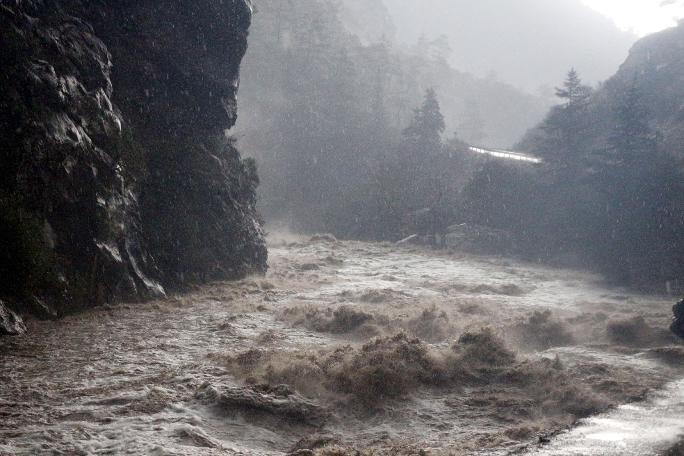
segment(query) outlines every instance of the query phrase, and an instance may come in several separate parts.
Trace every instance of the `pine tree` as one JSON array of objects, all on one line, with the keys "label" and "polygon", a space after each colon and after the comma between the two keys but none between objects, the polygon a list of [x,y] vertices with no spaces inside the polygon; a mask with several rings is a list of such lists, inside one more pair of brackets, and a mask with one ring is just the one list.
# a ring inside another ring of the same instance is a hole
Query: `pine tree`
[{"label": "pine tree", "polygon": [[588,153],[586,141],[591,128],[590,113],[589,107],[592,93],[591,87],[584,85],[576,70],[571,69],[562,87],[556,89],[556,95],[564,102],[554,109],[545,122],[543,129],[547,135],[543,145],[538,153],[545,157],[558,176],[561,180],[576,179],[586,166],[586,157]]},{"label": "pine tree", "polygon": [[436,94],[433,89],[427,89],[422,106],[414,110],[414,116],[410,124],[403,132],[403,141],[400,147],[396,173],[401,179],[401,199],[406,212],[427,209],[434,210],[437,205],[444,204],[444,198],[448,191],[448,181],[445,177],[448,173],[447,156],[442,138],[445,128],[445,123]]},{"label": "pine tree", "polygon": [[441,112],[439,103],[434,89],[431,88],[426,91],[424,101],[421,107],[414,110],[414,116],[410,125],[402,132],[407,146],[414,153],[429,155],[440,152],[442,148],[442,135],[445,130],[445,119]]},{"label": "pine tree", "polygon": [[592,93],[591,88],[583,84],[581,79],[576,70],[573,67],[569,72],[563,84],[563,87],[555,88],[556,96],[564,100],[565,100],[565,108],[576,108],[585,105]]}]

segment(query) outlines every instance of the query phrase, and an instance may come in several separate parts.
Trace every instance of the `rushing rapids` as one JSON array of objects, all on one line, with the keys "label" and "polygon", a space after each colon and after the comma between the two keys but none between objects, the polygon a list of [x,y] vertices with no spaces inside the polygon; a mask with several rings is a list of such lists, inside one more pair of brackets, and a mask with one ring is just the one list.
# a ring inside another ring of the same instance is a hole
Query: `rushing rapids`
[{"label": "rushing rapids", "polygon": [[[338,448],[340,452],[374,450],[376,454],[657,454],[675,442],[684,425],[682,374],[676,367],[684,355],[666,331],[671,303],[659,297],[638,295],[602,285],[598,277],[569,270],[555,270],[510,260],[389,245],[343,242],[324,236],[311,239],[272,240],[270,272],[264,277],[218,283],[161,301],[100,308],[54,322],[28,321],[28,336],[0,339],[0,454],[59,454],[248,455],[325,454],[326,448]],[[618,436],[630,449],[615,445]],[[639,430],[638,446],[631,437]]]}]

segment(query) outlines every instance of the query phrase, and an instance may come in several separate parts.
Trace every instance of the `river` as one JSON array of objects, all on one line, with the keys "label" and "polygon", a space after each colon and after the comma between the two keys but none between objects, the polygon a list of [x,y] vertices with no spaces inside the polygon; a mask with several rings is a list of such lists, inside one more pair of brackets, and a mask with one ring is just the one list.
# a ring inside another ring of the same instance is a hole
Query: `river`
[{"label": "river", "polygon": [[[684,373],[678,366],[684,355],[666,331],[672,301],[656,296],[641,295],[605,285],[597,276],[583,272],[550,268],[509,259],[380,244],[343,242],[325,236],[308,239],[294,237],[271,240],[269,274],[236,282],[214,283],[163,301],[114,305],[52,322],[30,321],[28,336],[0,339],[0,455],[46,455],[135,454],[166,455],[279,455],[333,445],[342,451],[374,450],[376,454],[425,454],[658,455],[677,441],[684,428]],[[332,371],[322,371],[336,353],[361,371],[365,343],[406,332],[427,359],[451,370],[455,342],[464,332],[477,332],[486,326],[516,357],[505,366],[490,367],[498,379],[412,381],[400,395],[366,404],[358,392],[331,387]],[[210,390],[257,393],[268,405],[223,400],[203,394]],[[252,387],[267,380],[290,383],[291,391],[284,396]],[[311,410],[323,410],[325,418],[300,417],[282,406],[293,403]],[[350,318],[335,312],[341,308],[353,311]],[[530,372],[539,374],[547,384],[540,384]],[[571,404],[576,396],[582,407]]]}]

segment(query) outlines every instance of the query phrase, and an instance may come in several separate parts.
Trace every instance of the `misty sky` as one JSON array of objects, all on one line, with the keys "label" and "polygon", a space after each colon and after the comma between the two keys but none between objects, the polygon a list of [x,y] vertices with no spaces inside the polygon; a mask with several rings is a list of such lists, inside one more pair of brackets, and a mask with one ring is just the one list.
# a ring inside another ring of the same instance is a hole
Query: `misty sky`
[{"label": "misty sky", "polygon": [[583,0],[585,4],[600,12],[613,20],[617,26],[624,30],[629,30],[641,36],[658,31],[676,24],[676,19],[684,17],[684,5],[677,5],[661,6],[664,0]]},{"label": "misty sky", "polygon": [[[587,0],[456,0],[383,0],[395,22],[398,40],[409,46],[423,36],[433,39],[443,35],[448,39],[451,50],[450,60],[454,67],[482,77],[493,75],[498,79],[533,93],[554,94],[551,88],[560,83],[570,68],[575,67],[587,82],[594,84],[613,75],[638,37],[634,34],[620,29],[612,20],[583,2]],[[590,0],[594,2],[620,1],[629,2],[629,0]]]},{"label": "misty sky", "polygon": [[[454,68],[482,77],[493,77],[531,93],[553,98],[553,86],[558,85],[571,67],[577,69],[587,83],[596,84],[612,76],[627,57],[630,48],[640,37],[676,25],[678,19],[684,17],[684,0],[385,0],[337,0],[344,5],[344,21],[349,29],[368,44],[390,36],[409,49],[423,38],[449,44],[447,49],[440,47]],[[428,49],[415,49],[419,52],[430,52]]]}]

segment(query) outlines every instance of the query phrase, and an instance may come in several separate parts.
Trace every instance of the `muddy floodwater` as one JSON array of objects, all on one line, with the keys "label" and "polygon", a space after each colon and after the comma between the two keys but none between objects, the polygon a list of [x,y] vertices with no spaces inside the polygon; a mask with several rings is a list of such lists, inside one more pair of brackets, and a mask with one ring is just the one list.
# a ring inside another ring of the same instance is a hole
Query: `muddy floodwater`
[{"label": "muddy floodwater", "polygon": [[0,339],[0,455],[243,455],[324,454],[452,455],[485,454],[576,455],[658,455],[678,441],[684,427],[684,352],[667,331],[672,300],[613,288],[591,274],[521,263],[515,260],[390,245],[338,241],[328,236],[271,240],[269,274],[233,283],[216,283],[163,301],[102,308],[55,322],[30,322],[27,337]]}]

